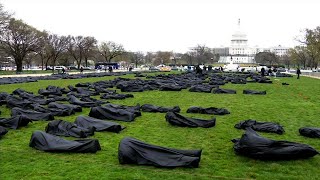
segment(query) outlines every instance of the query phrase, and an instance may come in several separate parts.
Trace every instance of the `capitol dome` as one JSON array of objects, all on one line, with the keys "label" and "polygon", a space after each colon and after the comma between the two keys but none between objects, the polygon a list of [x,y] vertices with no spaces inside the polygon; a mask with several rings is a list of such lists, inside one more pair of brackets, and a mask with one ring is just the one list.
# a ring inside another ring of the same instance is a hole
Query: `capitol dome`
[{"label": "capitol dome", "polygon": [[243,41],[247,41],[247,37],[246,32],[245,34],[242,30],[241,32],[240,23],[240,18],[238,21],[238,27],[237,32],[236,30],[232,36],[232,37],[231,41],[235,41],[239,40]]}]

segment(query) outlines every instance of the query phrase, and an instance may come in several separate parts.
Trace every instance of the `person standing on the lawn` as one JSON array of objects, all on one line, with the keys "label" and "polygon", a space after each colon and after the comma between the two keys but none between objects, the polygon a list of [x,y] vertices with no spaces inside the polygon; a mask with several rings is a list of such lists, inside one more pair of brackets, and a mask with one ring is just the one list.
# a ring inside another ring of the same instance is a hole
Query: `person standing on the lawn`
[{"label": "person standing on the lawn", "polygon": [[300,77],[301,72],[299,68],[298,67],[296,72],[297,76],[297,79],[301,78]]},{"label": "person standing on the lawn", "polygon": [[261,76],[264,77],[265,73],[265,68],[261,68]]}]

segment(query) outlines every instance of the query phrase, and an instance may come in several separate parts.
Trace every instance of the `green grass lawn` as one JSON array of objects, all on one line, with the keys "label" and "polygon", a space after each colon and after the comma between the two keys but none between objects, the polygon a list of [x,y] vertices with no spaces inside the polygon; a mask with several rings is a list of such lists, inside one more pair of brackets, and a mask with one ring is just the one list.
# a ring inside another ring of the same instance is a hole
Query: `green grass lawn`
[{"label": "green grass lawn", "polygon": [[[278,140],[285,140],[308,144],[320,151],[320,139],[307,138],[299,135],[298,128],[306,126],[320,127],[320,80],[304,77],[300,79],[292,78],[278,78],[271,84],[250,83],[243,85],[227,84],[221,88],[237,89],[237,94],[227,95],[189,92],[188,90],[176,92],[151,91],[132,93],[136,97],[123,100],[110,100],[116,104],[132,105],[149,103],[160,106],[180,106],[182,114],[191,117],[210,119],[213,115],[187,114],[186,110],[191,106],[227,108],[232,114],[223,116],[214,116],[218,119],[214,128],[185,128],[172,126],[166,122],[164,113],[148,113],[142,112],[142,116],[137,118],[134,122],[117,122],[128,128],[118,134],[109,132],[97,132],[91,137],[99,139],[102,150],[94,154],[50,153],[33,149],[28,146],[32,132],[36,130],[44,130],[48,122],[34,122],[25,127],[15,130],[10,130],[0,141],[0,179],[270,179],[319,179],[320,155],[309,159],[286,161],[262,161],[236,155],[233,150],[231,139],[240,137],[244,131],[235,129],[234,125],[242,120],[253,119],[260,121],[266,121],[277,122],[284,126],[286,132],[282,135],[270,133],[258,133],[262,136]],[[151,144],[180,149],[203,149],[199,168],[176,168],[172,169],[133,165],[120,165],[117,156],[120,139],[130,136]],[[63,87],[81,82],[94,82],[100,80],[112,79],[114,77],[105,77],[103,78],[95,78],[67,80],[42,81],[33,83],[6,85],[0,85],[0,92],[11,92],[17,88],[35,92],[39,89],[52,85]],[[261,90],[267,90],[267,95],[263,96],[242,94],[242,89]],[[58,117],[54,118],[73,122],[78,115],[88,115],[90,108],[83,108],[83,112],[67,117]],[[2,112],[1,117],[10,117],[10,111],[3,105],[0,109]],[[288,82],[290,86],[282,86],[281,82]],[[126,77],[133,77],[133,75],[127,75]]]}]

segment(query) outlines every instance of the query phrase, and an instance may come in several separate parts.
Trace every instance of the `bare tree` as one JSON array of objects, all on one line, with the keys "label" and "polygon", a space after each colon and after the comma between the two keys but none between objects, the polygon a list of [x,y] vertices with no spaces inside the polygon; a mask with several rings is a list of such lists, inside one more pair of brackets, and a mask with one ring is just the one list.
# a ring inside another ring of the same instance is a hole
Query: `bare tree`
[{"label": "bare tree", "polygon": [[105,61],[107,62],[111,62],[112,59],[126,52],[121,44],[115,44],[117,43],[110,41],[106,41],[108,42],[102,42],[99,46],[98,48],[100,53],[103,58],[104,56]]},{"label": "bare tree", "polygon": [[194,65],[195,58],[196,56],[196,52],[194,51],[190,51],[186,52],[185,54],[183,54],[182,58],[186,63],[190,65]]},{"label": "bare tree", "polygon": [[33,53],[28,53],[24,59],[24,63],[27,68],[30,68],[34,62],[36,58],[36,54],[37,55],[34,51]]},{"label": "bare tree", "polygon": [[155,61],[153,62],[155,66],[156,65],[163,64],[167,64],[171,62],[172,52],[166,51],[158,51],[155,56]]},{"label": "bare tree", "polygon": [[257,63],[266,64],[273,65],[277,63],[278,63],[278,58],[275,53],[269,52],[259,52],[259,53],[255,55],[255,59]]},{"label": "bare tree", "polygon": [[176,66],[178,61],[180,61],[183,55],[182,53],[172,53],[172,60],[174,65]]},{"label": "bare tree", "polygon": [[49,42],[48,41],[48,36],[49,36],[48,32],[44,31],[41,33],[39,33],[39,40],[38,47],[35,52],[39,56],[41,63],[42,70],[45,68],[43,67],[47,68],[49,60],[51,59],[50,53],[48,51]]},{"label": "bare tree", "polygon": [[308,55],[307,51],[305,46],[296,46],[295,48],[291,49],[289,49],[289,54],[288,52],[290,59],[292,59],[298,66],[298,68],[301,64],[304,68],[304,70],[307,66],[307,63],[309,58]]},{"label": "bare tree", "polygon": [[84,38],[83,36],[79,36],[75,37],[69,36],[68,51],[70,54],[74,59],[77,63],[78,69],[80,68],[82,61],[84,57],[83,51],[84,47]]},{"label": "bare tree", "polygon": [[[318,65],[320,61],[320,26],[319,26],[314,29],[305,29],[305,30],[303,38],[296,40],[299,42],[306,48],[302,49],[308,54],[308,58],[307,65],[308,66],[312,68],[317,68]],[[301,48],[300,50],[302,50]],[[300,55],[302,55],[301,53]]]},{"label": "bare tree", "polygon": [[67,49],[69,41],[69,37],[63,36],[59,36],[55,34],[50,34],[48,37],[48,44],[49,42],[48,48],[51,59],[52,66],[55,66],[56,64],[56,62],[63,52],[65,52]]},{"label": "bare tree", "polygon": [[195,58],[198,64],[204,64],[208,62],[212,58],[214,58],[214,54],[211,52],[209,48],[204,45],[197,44],[199,45],[195,46],[197,47],[190,49],[195,52]]},{"label": "bare tree", "polygon": [[155,57],[153,53],[151,52],[147,52],[147,54],[145,56],[145,63],[148,64],[152,64],[153,60]]},{"label": "bare tree", "polygon": [[89,57],[93,57],[94,56],[94,52],[97,42],[97,40],[93,37],[91,37],[87,36],[89,37],[84,37],[83,50],[83,54],[85,62],[85,66],[88,66],[88,59]]},{"label": "bare tree", "polygon": [[26,24],[21,20],[17,20],[13,18],[9,20],[9,24],[7,25],[2,33],[0,33],[0,42],[3,46],[0,46],[5,53],[13,57],[15,61],[17,68],[16,72],[22,72],[23,61],[27,54],[29,53],[37,50],[39,42],[39,34],[40,32],[31,26],[30,26]]},{"label": "bare tree", "polygon": [[284,55],[280,57],[280,62],[283,63],[289,70],[291,63],[292,65],[292,61],[291,58],[287,55]]},{"label": "bare tree", "polygon": [[141,53],[140,51],[138,52],[128,52],[126,53],[130,54],[132,64],[133,63],[134,63],[136,68],[139,66],[137,65],[142,63],[144,59],[144,55],[142,51]]}]

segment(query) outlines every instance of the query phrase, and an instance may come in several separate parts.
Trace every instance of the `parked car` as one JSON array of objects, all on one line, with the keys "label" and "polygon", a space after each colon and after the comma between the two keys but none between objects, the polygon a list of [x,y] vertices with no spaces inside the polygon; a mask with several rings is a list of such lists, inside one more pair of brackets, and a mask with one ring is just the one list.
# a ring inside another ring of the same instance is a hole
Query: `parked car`
[{"label": "parked car", "polygon": [[54,70],[55,68],[55,70],[59,70],[66,69],[64,70],[68,69],[64,66],[55,66]]},{"label": "parked car", "polygon": [[75,66],[69,66],[68,69],[71,70],[77,70],[77,67]]},{"label": "parked car", "polygon": [[49,66],[48,67],[47,65],[46,70],[53,70],[53,67]]},{"label": "parked car", "polygon": [[89,67],[83,67],[83,70],[91,70],[91,68]]},{"label": "parked car", "polygon": [[159,71],[159,69],[155,67],[150,67],[149,70],[152,71]]}]

